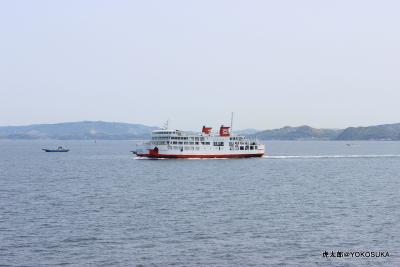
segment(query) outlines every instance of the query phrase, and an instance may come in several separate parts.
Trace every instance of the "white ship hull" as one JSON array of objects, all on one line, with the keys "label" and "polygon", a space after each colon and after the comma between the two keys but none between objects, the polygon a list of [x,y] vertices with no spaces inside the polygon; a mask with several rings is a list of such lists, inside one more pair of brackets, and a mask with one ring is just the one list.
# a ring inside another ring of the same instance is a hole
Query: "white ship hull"
[{"label": "white ship hull", "polygon": [[262,157],[265,153],[263,144],[262,146],[261,144],[257,150],[219,150],[209,149],[189,151],[185,150],[181,151],[175,151],[167,149],[163,149],[162,147],[158,146],[158,151],[154,151],[154,147],[150,148],[148,147],[136,150],[136,155],[140,157],[157,158],[235,158],[258,157]]}]

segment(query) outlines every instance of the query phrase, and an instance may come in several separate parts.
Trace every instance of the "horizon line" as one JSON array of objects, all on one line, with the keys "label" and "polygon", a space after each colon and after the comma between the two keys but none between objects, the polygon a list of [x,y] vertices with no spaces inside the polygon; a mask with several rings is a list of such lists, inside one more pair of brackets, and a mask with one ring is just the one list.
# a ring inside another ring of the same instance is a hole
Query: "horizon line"
[{"label": "horizon line", "polygon": [[[42,125],[68,124],[69,123],[91,123],[95,122],[102,123],[113,123],[126,124],[139,125],[148,127],[163,128],[160,126],[148,125],[143,123],[129,122],[115,121],[93,120],[78,120],[76,121],[70,121],[47,123],[32,123],[28,124],[10,125],[4,125],[0,124],[0,127],[24,127]],[[394,122],[392,123],[385,123],[369,125],[357,126],[350,126],[338,128],[339,127],[315,127],[307,124],[303,124],[296,126],[285,125],[280,127],[270,128],[259,129],[255,128],[245,128],[237,130],[238,131],[249,130],[255,130],[260,131],[269,130],[280,129],[288,127],[294,128],[305,127],[310,127],[316,129],[321,129],[340,130],[348,128],[370,127],[387,125],[398,124],[400,123],[400,122]]]}]

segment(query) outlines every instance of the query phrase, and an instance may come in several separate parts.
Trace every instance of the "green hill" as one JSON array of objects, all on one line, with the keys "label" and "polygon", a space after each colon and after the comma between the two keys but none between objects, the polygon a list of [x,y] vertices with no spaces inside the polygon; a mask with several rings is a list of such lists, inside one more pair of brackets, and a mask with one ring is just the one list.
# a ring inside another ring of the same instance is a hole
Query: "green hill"
[{"label": "green hill", "polygon": [[400,140],[400,123],[395,124],[389,124],[373,126],[363,127],[350,127],[345,129],[341,134],[337,136],[336,140]]},{"label": "green hill", "polygon": [[307,126],[291,127],[287,126],[282,128],[270,130],[265,130],[252,135],[252,136],[262,140],[330,140],[334,139],[339,135],[342,130],[330,129],[318,129]]}]

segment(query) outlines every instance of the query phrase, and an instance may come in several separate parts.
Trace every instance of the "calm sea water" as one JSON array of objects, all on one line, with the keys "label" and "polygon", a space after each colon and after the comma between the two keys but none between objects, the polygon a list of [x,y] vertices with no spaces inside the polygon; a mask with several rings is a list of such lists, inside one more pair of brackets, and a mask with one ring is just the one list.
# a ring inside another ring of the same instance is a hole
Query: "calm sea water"
[{"label": "calm sea water", "polygon": [[[52,266],[56,265],[85,266],[282,266],[400,266],[400,142],[351,142],[350,147],[343,142],[266,142],[269,156],[257,159],[211,160],[137,160],[128,152],[134,148],[133,141],[21,141],[0,141],[0,265],[21,266]],[[381,258],[352,257],[340,258],[322,257],[324,252],[388,251],[390,257]],[[43,153],[40,148],[64,145],[72,150],[68,153]]]}]

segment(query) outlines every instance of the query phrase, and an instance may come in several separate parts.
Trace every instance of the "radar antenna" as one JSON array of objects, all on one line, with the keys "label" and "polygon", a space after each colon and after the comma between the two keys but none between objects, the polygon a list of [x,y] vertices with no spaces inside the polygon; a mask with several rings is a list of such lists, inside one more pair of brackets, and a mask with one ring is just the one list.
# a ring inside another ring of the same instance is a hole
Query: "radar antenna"
[{"label": "radar antenna", "polygon": [[169,120],[167,120],[163,125],[163,129],[166,130],[168,129],[169,125]]}]

